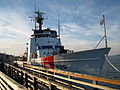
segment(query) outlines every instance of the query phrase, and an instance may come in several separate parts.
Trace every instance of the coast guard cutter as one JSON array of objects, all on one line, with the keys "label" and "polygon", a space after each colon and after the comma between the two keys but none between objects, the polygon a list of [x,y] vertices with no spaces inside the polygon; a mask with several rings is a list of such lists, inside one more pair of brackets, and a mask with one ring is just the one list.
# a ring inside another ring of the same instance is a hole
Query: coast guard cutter
[{"label": "coast guard cutter", "polygon": [[[75,52],[65,49],[64,48],[64,47],[61,43],[60,37],[55,30],[53,30],[49,28],[43,29],[42,26],[44,18],[43,15],[45,13],[37,11],[39,12],[35,12],[35,17],[33,17],[35,22],[35,29],[31,29],[33,30],[33,33],[27,44],[27,52],[26,50],[27,60],[28,64],[38,65],[46,68],[57,69],[69,71],[80,73],[98,74],[102,68],[103,64],[105,60],[105,55],[109,54],[110,48],[107,47],[103,48],[87,50],[83,51]],[[37,26],[38,24],[38,28]]]}]

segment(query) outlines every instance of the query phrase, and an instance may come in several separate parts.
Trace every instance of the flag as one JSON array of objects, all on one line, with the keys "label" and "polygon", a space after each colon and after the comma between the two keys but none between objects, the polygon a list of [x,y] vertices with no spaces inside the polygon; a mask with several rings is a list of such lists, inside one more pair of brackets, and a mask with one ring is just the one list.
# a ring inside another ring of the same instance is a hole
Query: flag
[{"label": "flag", "polygon": [[100,25],[104,24],[105,22],[104,16],[103,14],[103,18],[100,22]]},{"label": "flag", "polygon": [[103,18],[100,22],[100,25],[104,24],[105,22]]}]

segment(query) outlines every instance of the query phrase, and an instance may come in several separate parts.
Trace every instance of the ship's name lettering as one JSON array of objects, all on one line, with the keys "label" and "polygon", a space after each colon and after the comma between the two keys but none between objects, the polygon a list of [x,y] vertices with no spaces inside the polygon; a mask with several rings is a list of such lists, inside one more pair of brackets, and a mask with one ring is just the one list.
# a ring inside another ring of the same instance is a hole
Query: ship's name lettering
[{"label": "ship's name lettering", "polygon": [[58,64],[54,66],[58,69],[66,69],[68,67],[65,65],[60,65]]}]

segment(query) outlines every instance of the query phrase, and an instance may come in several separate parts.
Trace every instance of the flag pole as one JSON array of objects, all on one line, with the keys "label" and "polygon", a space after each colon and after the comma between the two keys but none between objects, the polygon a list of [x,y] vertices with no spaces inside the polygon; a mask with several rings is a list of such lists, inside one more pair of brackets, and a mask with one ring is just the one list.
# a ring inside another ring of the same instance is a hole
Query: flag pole
[{"label": "flag pole", "polygon": [[104,26],[104,30],[105,36],[105,47],[107,48],[108,47],[107,40],[106,28],[105,21],[105,16],[103,15],[104,24],[103,22]]}]

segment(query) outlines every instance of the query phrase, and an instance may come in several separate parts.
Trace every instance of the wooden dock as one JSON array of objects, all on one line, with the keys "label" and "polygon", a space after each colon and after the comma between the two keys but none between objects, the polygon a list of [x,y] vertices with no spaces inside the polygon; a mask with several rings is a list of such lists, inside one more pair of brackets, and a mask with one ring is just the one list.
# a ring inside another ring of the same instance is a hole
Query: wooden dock
[{"label": "wooden dock", "polygon": [[[52,69],[49,69],[41,67],[29,65],[18,66],[14,66],[6,63],[2,63],[4,64],[1,64],[2,69],[0,70],[3,72],[0,72],[0,88],[2,88],[2,90],[5,90],[7,88],[7,90],[14,90],[12,89],[19,90],[28,90],[26,89],[35,90],[69,90],[103,90],[120,90],[111,86],[114,85],[120,86],[120,81],[118,80],[108,79],[100,77],[88,75],[75,73],[64,71]],[[106,86],[106,83],[111,85]],[[10,88],[12,87],[13,89]],[[5,89],[3,89],[4,87]],[[4,82],[5,81],[7,82]],[[5,84],[6,83],[8,84]],[[16,83],[18,84],[15,84]],[[11,89],[8,89],[9,88]]]}]

